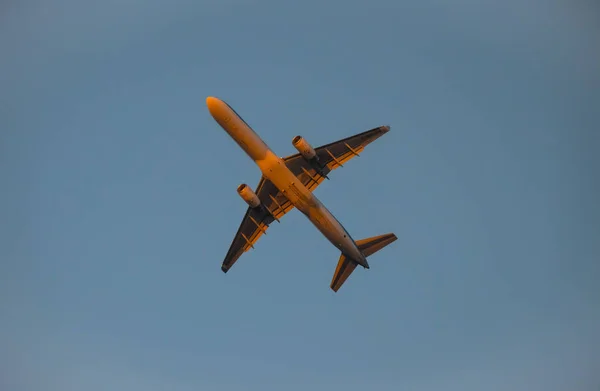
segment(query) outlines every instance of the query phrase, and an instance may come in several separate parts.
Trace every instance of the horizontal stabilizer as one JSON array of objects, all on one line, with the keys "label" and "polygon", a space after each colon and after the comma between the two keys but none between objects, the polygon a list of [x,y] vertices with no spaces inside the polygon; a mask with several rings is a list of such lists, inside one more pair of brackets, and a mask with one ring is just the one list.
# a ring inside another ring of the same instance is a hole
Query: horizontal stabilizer
[{"label": "horizontal stabilizer", "polygon": [[343,254],[342,254],[339,259],[330,287],[335,292],[339,291],[338,290],[354,270],[358,264],[348,258]]},{"label": "horizontal stabilizer", "polygon": [[371,255],[393,242],[397,239],[396,235],[392,233],[382,235],[356,241],[356,243],[360,251],[367,257]]},{"label": "horizontal stabilizer", "polygon": [[[396,235],[392,233],[386,234],[356,241],[356,243],[360,251],[367,257],[373,254],[393,242],[397,239]],[[355,269],[358,263],[348,258],[343,253],[339,259],[330,287],[336,293]]]}]

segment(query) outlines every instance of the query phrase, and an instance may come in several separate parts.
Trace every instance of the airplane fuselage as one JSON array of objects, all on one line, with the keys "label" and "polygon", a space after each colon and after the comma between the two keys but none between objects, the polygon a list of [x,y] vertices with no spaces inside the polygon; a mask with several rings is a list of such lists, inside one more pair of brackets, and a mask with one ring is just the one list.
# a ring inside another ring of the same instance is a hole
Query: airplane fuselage
[{"label": "airplane fuselage", "polygon": [[210,113],[219,124],[258,166],[264,176],[272,182],[289,200],[297,209],[305,215],[326,238],[346,256],[364,267],[369,268],[367,260],[347,231],[332,214],[318,199],[289,169],[281,158],[277,156],[246,122],[228,105],[218,98],[209,97],[206,101]]}]

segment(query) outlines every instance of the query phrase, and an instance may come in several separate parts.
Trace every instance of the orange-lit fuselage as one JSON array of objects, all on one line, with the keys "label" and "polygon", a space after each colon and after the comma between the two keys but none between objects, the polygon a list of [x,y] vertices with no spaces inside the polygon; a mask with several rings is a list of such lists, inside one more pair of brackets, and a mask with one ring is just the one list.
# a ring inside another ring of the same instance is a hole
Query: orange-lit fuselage
[{"label": "orange-lit fuselage", "polygon": [[330,212],[317,198],[310,190],[306,188],[288,168],[283,160],[277,156],[239,115],[228,105],[218,98],[208,97],[206,101],[210,113],[217,122],[259,167],[263,175],[273,183],[290,201],[293,205],[305,215],[330,242],[349,258],[366,268],[370,267],[365,257],[358,248],[354,241],[345,229]]}]

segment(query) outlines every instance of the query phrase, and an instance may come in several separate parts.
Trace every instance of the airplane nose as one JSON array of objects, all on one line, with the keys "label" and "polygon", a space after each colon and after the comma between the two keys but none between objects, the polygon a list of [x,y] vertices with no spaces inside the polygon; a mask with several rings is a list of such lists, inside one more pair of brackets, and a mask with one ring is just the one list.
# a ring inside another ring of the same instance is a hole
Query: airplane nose
[{"label": "airplane nose", "polygon": [[221,115],[218,113],[222,113],[224,105],[222,101],[219,99],[215,97],[210,96],[206,98],[206,104],[208,109],[211,114],[215,119]]},{"label": "airplane nose", "polygon": [[214,107],[217,103],[218,105],[219,100],[217,98],[210,96],[209,95],[206,99],[206,103],[209,109],[212,107],[210,106]]}]

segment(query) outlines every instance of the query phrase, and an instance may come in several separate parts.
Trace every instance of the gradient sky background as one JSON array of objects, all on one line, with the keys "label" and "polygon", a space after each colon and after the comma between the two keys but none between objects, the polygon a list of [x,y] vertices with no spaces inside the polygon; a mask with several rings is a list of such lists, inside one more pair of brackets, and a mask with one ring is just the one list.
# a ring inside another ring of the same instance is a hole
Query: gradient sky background
[{"label": "gradient sky background", "polygon": [[[600,21],[598,6],[586,1],[307,1],[283,4],[279,1],[126,1],[27,0],[3,2],[0,8],[0,201],[0,389],[8,391],[186,390],[495,390],[600,390],[600,224],[599,191]],[[387,123],[393,130],[331,176],[316,192],[356,239],[394,231],[400,240],[371,258],[371,271],[358,269],[336,295],[328,288],[339,254],[297,210],[290,213],[225,275],[219,267],[247,206],[234,191],[241,182],[256,187],[260,172],[209,115],[204,100],[210,94],[228,101],[281,157],[295,152],[290,139],[300,133],[316,146]]]}]

